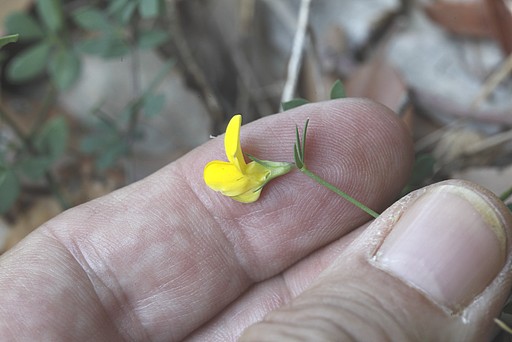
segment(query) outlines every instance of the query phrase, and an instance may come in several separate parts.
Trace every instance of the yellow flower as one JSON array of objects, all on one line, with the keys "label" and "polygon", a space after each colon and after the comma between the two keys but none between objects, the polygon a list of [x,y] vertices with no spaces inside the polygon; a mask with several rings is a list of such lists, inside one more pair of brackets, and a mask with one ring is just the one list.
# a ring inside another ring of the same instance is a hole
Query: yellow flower
[{"label": "yellow flower", "polygon": [[230,121],[227,127],[224,142],[226,154],[228,162],[216,160],[209,162],[204,169],[204,179],[206,184],[212,189],[232,198],[237,201],[245,203],[250,203],[256,201],[259,197],[263,186],[271,180],[290,171],[293,165],[292,163],[280,162],[275,162],[260,160],[250,156],[251,161],[247,164],[245,161],[240,144],[240,131],[242,116],[238,113]]}]

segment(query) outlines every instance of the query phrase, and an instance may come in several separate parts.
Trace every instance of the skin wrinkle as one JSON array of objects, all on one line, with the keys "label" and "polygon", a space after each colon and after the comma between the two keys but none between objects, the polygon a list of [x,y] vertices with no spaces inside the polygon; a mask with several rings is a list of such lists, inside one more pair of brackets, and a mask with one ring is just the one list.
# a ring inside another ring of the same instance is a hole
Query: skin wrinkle
[{"label": "skin wrinkle", "polygon": [[[24,284],[31,280],[34,275],[38,277],[38,282],[35,287],[40,288],[42,292],[47,291],[47,295],[37,300],[37,311],[46,314],[39,316],[35,315],[35,321],[30,318],[21,317],[20,322],[27,322],[26,328],[32,329],[39,324],[44,324],[44,329],[45,335],[38,334],[38,339],[45,340],[55,340],[58,335],[51,335],[52,328],[62,326],[65,335],[58,338],[69,337],[66,339],[73,339],[73,333],[83,331],[84,328],[76,324],[80,322],[89,322],[88,318],[95,317],[96,320],[101,319],[96,311],[97,307],[91,306],[93,310],[88,312],[74,310],[70,318],[72,324],[63,326],[66,323],[59,320],[54,320],[52,316],[47,316],[46,313],[51,312],[56,309],[61,302],[65,302],[65,298],[72,298],[72,302],[78,301],[80,305],[75,305],[74,308],[81,306],[87,308],[85,305],[86,301],[94,291],[89,288],[80,288],[78,292],[76,288],[70,288],[64,285],[69,283],[69,278],[80,278],[84,273],[80,267],[73,267],[73,265],[77,265],[72,257],[58,239],[56,239],[47,232],[40,233],[40,229],[36,238],[44,240],[51,246],[55,247],[57,254],[65,256],[65,260],[55,259],[59,262],[53,266],[60,266],[67,271],[59,274],[55,274],[55,268],[38,268],[36,272],[32,271],[26,279],[17,279]],[[29,305],[32,301],[33,296],[30,295],[12,303],[18,303],[13,312],[21,311],[22,312],[26,311],[23,305]],[[51,287],[45,286],[45,281],[49,281],[53,284],[55,277],[62,277],[61,287]],[[25,331],[18,331],[15,337],[25,336]],[[59,297],[56,302],[50,301],[50,298],[55,298],[57,292]],[[99,327],[106,328],[103,318]],[[94,332],[89,332],[91,337],[101,332],[96,331]],[[85,321],[71,318],[78,315]],[[31,258],[27,261],[38,262]],[[17,285],[11,282],[11,286],[18,287]],[[12,313],[8,315],[14,319]],[[52,253],[50,260],[55,256]],[[32,262],[27,262],[28,267]],[[58,306],[52,309],[51,306]],[[31,293],[28,289],[26,293]],[[46,330],[48,326],[50,329]]]},{"label": "skin wrinkle", "polygon": [[[386,315],[377,315],[377,317],[392,317],[394,322],[397,326],[401,326],[399,321],[394,317],[390,316],[389,312],[386,311]],[[363,291],[364,294],[370,298],[372,298],[379,303],[380,303],[379,299],[375,297],[371,294],[369,292]],[[360,291],[360,287],[353,287],[352,290]],[[416,340],[421,336],[417,336],[413,338],[412,339],[412,340]],[[374,305],[370,303],[370,308],[371,310],[374,306]],[[326,300],[329,302],[334,302],[334,300]],[[348,289],[349,294],[350,293],[351,289]],[[361,303],[357,303],[356,305],[361,305]],[[381,308],[386,307],[381,305]],[[368,310],[365,311],[372,312],[372,310],[368,311]],[[357,280],[354,281],[357,283]],[[366,300],[363,301],[366,302]],[[405,331],[407,331],[406,328]],[[411,340],[410,337],[409,340]],[[336,298],[338,297],[333,297]],[[364,307],[364,302],[363,305]]]},{"label": "skin wrinkle", "polygon": [[[266,313],[283,305],[283,303],[288,302],[291,298],[282,284],[280,279],[281,275],[277,275],[268,281],[276,285],[268,287],[261,283],[255,284],[241,296],[248,299],[249,302],[245,301],[241,304],[236,302],[227,307],[221,315],[216,317],[198,331],[192,333],[187,339],[193,341],[233,341],[237,339],[245,327],[256,322],[261,321]],[[214,339],[210,338],[211,335],[225,335],[224,330],[230,331],[229,336],[221,336],[224,338]],[[230,312],[229,318],[225,317],[226,310]],[[233,326],[233,329],[226,329],[227,324]]]},{"label": "skin wrinkle", "polygon": [[279,275],[279,279],[280,279],[282,284],[281,288],[285,291],[286,295],[285,299],[284,297],[283,299],[283,303],[288,303],[299,294],[298,293],[292,289],[294,288],[290,282],[291,277],[288,276],[287,272],[286,272]]},{"label": "skin wrinkle", "polygon": [[[145,216],[149,216],[151,215],[147,215]],[[154,216],[158,216],[160,215],[156,215]],[[235,296],[236,298],[236,293]],[[135,192],[134,191],[134,193],[135,193]],[[235,271],[235,273],[236,273],[236,272]]]},{"label": "skin wrinkle", "polygon": [[277,299],[272,301],[273,304],[272,309],[280,306],[290,301],[293,297],[293,296],[286,278],[282,272],[281,274],[277,275],[275,280],[277,284],[276,289],[270,292],[277,295],[272,297],[273,298]]},{"label": "skin wrinkle", "polygon": [[[245,223],[242,233],[246,238],[250,247],[249,250],[254,251],[251,259],[254,263],[250,266],[255,272],[253,278],[257,281],[265,280],[282,271],[282,260],[286,259],[288,263],[293,263],[300,259],[304,249],[298,249],[292,238],[275,241],[275,236],[273,232],[265,227],[261,227],[258,223],[259,219],[252,217],[249,221]],[[284,216],[275,219],[276,226],[280,226],[283,232],[295,236],[295,234],[291,234],[287,231],[297,228],[291,227],[286,228],[286,224],[291,218]],[[287,250],[289,253],[283,254],[282,250]],[[278,224],[283,221],[283,225]],[[245,252],[248,252],[246,248]]]},{"label": "skin wrinkle", "polygon": [[[309,257],[295,265],[302,269],[298,271],[295,266],[281,274],[277,275],[278,278],[285,277],[287,286],[284,281],[273,286],[274,290],[264,290],[271,295],[264,294],[259,294],[258,290],[259,284],[244,295],[241,299],[245,306],[253,307],[261,304],[262,298],[266,298],[269,296],[275,297],[277,293],[287,293],[286,298],[283,294],[280,301],[269,307],[266,312],[276,309],[284,303],[288,303],[308,286],[311,281],[294,286],[289,281],[293,281],[293,278],[297,278],[298,273],[304,274],[304,272],[313,274],[307,276],[313,279],[319,271],[327,266],[319,267],[311,266]],[[191,336],[200,341],[205,340],[205,338],[200,338],[209,332],[229,328],[228,325],[236,325],[231,329],[236,329],[239,325],[234,323],[231,318],[220,317],[219,319],[208,323],[207,327],[196,335]],[[340,254],[335,252],[342,247],[331,248],[333,247],[325,247],[328,249],[314,252],[322,254],[327,253],[332,255],[323,261],[326,265],[330,264]],[[231,317],[231,312],[239,306],[235,304],[225,309],[225,313]],[[258,302],[250,302],[254,296],[259,296]],[[237,336],[231,339],[219,339],[218,341],[236,340]],[[257,318],[249,323],[255,323],[263,317]],[[265,300],[265,302],[273,302],[276,300]],[[347,241],[341,244],[346,245],[351,241]],[[274,282],[276,278],[273,278],[269,281]],[[351,232],[350,240],[354,238]],[[338,245],[339,241],[334,243]],[[309,265],[305,267],[303,265]]]},{"label": "skin wrinkle", "polygon": [[259,321],[263,319],[266,312],[273,310],[280,307],[291,300],[291,295],[288,288],[284,282],[282,275],[278,275],[271,280],[276,283],[275,287],[268,289],[263,289],[266,293],[265,297],[266,299],[266,310],[260,310],[259,316],[254,318],[251,323]]},{"label": "skin wrinkle", "polygon": [[[394,314],[392,310],[388,309],[387,307],[389,303],[384,304],[381,300],[370,291],[368,291],[363,287],[353,285],[349,283],[345,288],[348,292],[364,294],[364,299],[359,301],[351,301],[359,306],[366,306],[369,308],[367,312],[375,311],[375,309],[379,310],[385,314],[379,316],[388,318],[392,323],[394,327],[400,327],[392,330],[401,331],[406,331],[408,330],[403,328],[401,323]],[[373,324],[373,326],[379,327],[382,332],[387,336],[387,340],[392,340],[391,336],[387,335],[386,330],[378,324]],[[420,336],[413,337],[409,336],[408,340],[417,340]],[[346,300],[345,296],[342,300]],[[363,316],[360,318],[364,320]],[[385,324],[389,327],[388,323]],[[362,310],[363,313],[365,310]]]},{"label": "skin wrinkle", "polygon": [[[49,227],[46,231],[58,242],[62,245],[84,273],[103,310],[107,313],[109,317],[113,317],[120,316],[112,321],[113,325],[116,326],[118,332],[126,338],[137,339],[148,339],[148,336],[139,317],[135,315],[129,314],[136,312],[134,307],[129,305],[130,301],[116,277],[115,272],[109,271],[110,276],[109,279],[117,284],[117,291],[104,282],[104,276],[101,276],[96,273],[88,260],[87,255],[90,255],[90,251],[84,254],[78,242],[71,240],[69,246],[58,239]],[[100,288],[107,290],[108,296],[115,302],[114,306],[110,300],[106,301],[105,295],[100,295]],[[137,322],[138,328],[129,330],[124,329],[128,322],[123,322],[128,319],[130,321],[129,325],[132,329]],[[93,249],[96,253],[92,259],[99,260],[101,253],[98,253]],[[126,335],[131,330],[133,334]],[[104,261],[102,264],[107,265]],[[131,320],[127,318],[131,316]],[[121,309],[120,313],[117,311]],[[125,303],[123,306],[121,303]]]},{"label": "skin wrinkle", "polygon": [[[15,340],[15,337],[19,336],[18,331],[12,328],[12,326],[7,324],[5,324],[2,326],[2,330],[4,333],[4,337],[8,340]],[[14,318],[12,314],[10,315],[11,319],[15,319]],[[0,310],[2,310],[1,307]],[[5,328],[6,330],[6,331],[4,330]]]},{"label": "skin wrinkle", "polygon": [[[211,267],[207,267],[209,263],[214,262],[215,259],[205,259],[205,262],[199,262],[197,266],[198,268],[197,272],[191,272],[185,276],[183,273],[183,279],[175,278],[173,282],[177,285],[170,286],[173,292],[179,292],[179,296],[173,296],[173,301],[183,302],[184,305],[176,313],[181,317],[180,321],[188,321],[195,315],[201,314],[201,309],[209,308],[205,311],[214,312],[221,310],[226,304],[234,299],[229,297],[236,297],[237,293],[227,289],[235,287],[238,288],[243,287],[242,285],[238,286],[228,285],[223,281],[226,271],[219,272],[219,269],[214,273]],[[227,290],[224,294],[229,294],[229,296],[216,297],[214,292],[223,286]],[[203,277],[210,280],[206,284],[202,283],[200,278],[192,278],[199,273],[204,273]],[[209,317],[203,317],[200,320],[196,319],[196,324],[203,324]],[[187,302],[185,298],[197,298],[196,300]],[[180,290],[180,283],[188,285]],[[216,274],[215,277],[208,277],[209,274]],[[202,305],[194,305],[197,303]]]},{"label": "skin wrinkle", "polygon": [[[298,288],[296,287],[298,286],[286,285],[283,281],[279,282],[275,279],[285,277],[288,279],[292,279],[298,276],[298,273],[312,273],[311,266],[306,267],[303,271],[295,270],[295,266],[284,273],[277,275],[269,281],[275,283],[276,285],[272,286],[272,290],[265,290],[268,294],[264,293],[260,295],[257,291],[260,284],[254,285],[257,287],[250,289],[246,294],[250,297],[243,296],[242,301],[245,303],[244,306],[252,306],[261,305],[262,297],[264,301],[269,303],[273,302],[275,303],[267,308],[266,312],[276,309],[286,303],[290,302],[292,298],[296,297],[299,293],[303,291],[307,284]],[[207,331],[214,331],[218,329],[225,329],[227,324],[234,324],[230,318],[229,322],[225,322],[225,318],[221,318],[211,325],[206,328]],[[268,299],[269,295],[273,297],[278,296],[281,292],[281,298],[276,298],[280,301],[278,302],[274,299]],[[259,296],[258,301],[253,303],[251,301],[254,296]],[[334,253],[329,259],[330,261],[334,260],[338,253]],[[203,334],[199,333],[197,340],[204,340],[199,337],[204,335],[207,332],[203,332]],[[261,317],[256,319],[251,321],[250,323],[255,323],[261,319]],[[232,311],[232,308],[228,307],[226,311]],[[225,341],[230,339],[221,339],[218,341]],[[323,254],[325,251],[314,252]],[[235,308],[239,306],[234,303]],[[305,261],[301,261],[299,263],[301,264]],[[315,277],[312,274],[311,277]],[[306,260],[310,257],[307,257]]]},{"label": "skin wrinkle", "polygon": [[244,287],[245,290],[247,288],[252,284],[258,280],[251,274],[250,269],[247,264],[248,263],[243,261],[247,259],[247,257],[243,257],[244,253],[240,253],[240,248],[238,248],[238,241],[234,240],[231,233],[237,228],[244,233],[245,230],[240,227],[235,227],[235,229],[223,229],[225,220],[221,221],[218,217],[211,212],[210,207],[205,205],[205,204],[202,200],[202,196],[199,195],[196,189],[192,184],[192,180],[188,177],[188,173],[181,168],[177,170],[182,177],[185,181],[186,185],[190,191],[195,197],[207,213],[208,213],[210,220],[214,222],[217,231],[221,232],[224,237],[229,244],[231,251],[234,256],[237,263],[244,275],[243,279],[244,278],[248,279],[248,283]]},{"label": "skin wrinkle", "polygon": [[[216,313],[223,309],[223,307],[233,300],[237,296],[239,289],[243,287],[235,284],[226,284],[224,276],[218,273],[225,273],[225,271],[215,273],[204,265],[200,265],[199,272],[204,274],[204,277],[208,277],[209,274],[215,274],[214,278],[210,276],[208,285],[205,289],[205,285],[199,278],[192,281],[182,280],[189,282],[184,291],[180,291],[180,296],[172,298],[173,300],[180,301],[184,304],[181,309],[177,312],[182,321],[194,320],[196,324],[200,325],[210,319],[200,313],[204,311],[198,311],[202,309],[207,312]],[[215,295],[222,286],[226,289],[224,295],[219,297]],[[200,319],[194,318],[194,316],[200,316]],[[229,289],[236,288],[236,292]],[[193,298],[193,300],[187,300],[187,298]],[[206,274],[203,270],[207,270]]]},{"label": "skin wrinkle", "polygon": [[[289,341],[300,341],[306,342],[310,341],[299,332],[305,328],[302,326],[298,326],[290,322],[283,322],[263,321],[262,325],[266,326],[268,331],[274,334],[273,339],[279,338],[280,341],[283,338],[292,339]],[[244,340],[252,341],[252,339],[246,339]]]},{"label": "skin wrinkle", "polygon": [[[107,297],[111,297],[113,299],[113,303],[103,297],[100,301],[101,305],[105,307],[110,307],[110,314],[115,317],[117,316],[115,323],[118,330],[121,334],[129,334],[128,338],[139,340],[147,340],[149,337],[146,329],[136,309],[135,303],[131,299],[124,290],[118,278],[113,270],[109,269],[108,273],[110,276],[108,277],[111,284],[107,285],[103,280],[106,276],[96,276],[97,282],[93,282],[94,290],[98,293],[102,287],[106,289]],[[112,283],[116,283],[116,287],[112,287]],[[84,260],[88,259],[84,254]],[[125,329],[128,325],[131,329]],[[109,306],[105,304],[109,302]],[[94,272],[91,267],[91,272]]]},{"label": "skin wrinkle", "polygon": [[[268,334],[272,336],[271,341],[280,340],[284,337],[292,338],[292,341],[312,341],[310,340],[326,341],[335,336],[337,341],[357,341],[353,335],[343,327],[335,323],[332,319],[328,319],[328,323],[333,323],[329,326],[335,326],[336,334],[330,335],[328,331],[326,331],[325,327],[318,327],[311,323],[311,320],[316,318],[310,314],[300,318],[307,318],[300,321],[292,321],[288,320],[284,321],[276,320],[265,320],[258,324],[266,327]],[[292,317],[296,312],[293,310],[283,311],[279,310],[284,314],[288,314]],[[244,341],[251,340],[244,337]]]},{"label": "skin wrinkle", "polygon": [[[307,289],[318,275],[336,260],[336,259],[342,252],[360,233],[361,228],[359,228],[346,235],[341,239],[330,244],[315,252],[311,256],[311,258],[306,258],[293,267],[286,271],[283,275],[287,286],[292,298],[296,297]],[[297,277],[298,273],[302,274],[307,273],[311,275],[308,277]],[[315,260],[314,262],[310,260]]]},{"label": "skin wrinkle", "polygon": [[[266,255],[276,254],[276,251],[281,250],[280,246],[274,245],[275,249],[265,242],[274,238],[272,234],[265,230],[266,227],[252,223],[248,223],[241,227],[239,234],[243,242],[242,245],[247,247],[243,249],[243,254],[246,254],[245,258],[251,261],[245,266],[250,275],[253,284],[267,279],[280,269],[282,265],[278,265],[277,270],[273,261],[280,258],[267,258]],[[265,264],[265,269],[257,265],[262,265]]]},{"label": "skin wrinkle", "polygon": [[[18,336],[20,332],[27,328],[27,324],[31,323],[24,319],[23,312],[19,312],[22,310],[13,310],[8,306],[0,306],[0,312],[4,312],[3,316],[8,317],[13,320],[22,324],[15,329],[5,321],[4,322],[0,321],[0,325],[3,329],[8,328],[12,335],[9,340],[14,340],[15,336]],[[25,279],[18,277],[10,281],[10,286],[15,287],[13,286],[23,287],[26,293],[27,290],[24,283]],[[26,297],[24,301],[20,293],[16,293],[16,296],[9,292],[9,297],[12,298],[12,303],[19,303],[26,304]],[[7,273],[1,275],[9,279],[11,274]],[[8,337],[7,335],[4,337]]]},{"label": "skin wrinkle", "polygon": [[331,316],[327,315],[320,317],[313,314],[310,315],[306,314],[302,319],[302,324],[304,327],[308,327],[310,331],[310,335],[318,335],[314,332],[318,332],[320,336],[322,332],[326,333],[330,326],[332,330],[336,332],[335,336],[346,335],[353,339],[354,339],[352,334],[350,334],[348,330],[346,330],[344,326],[338,322],[333,318]]},{"label": "skin wrinkle", "polygon": [[288,284],[288,289],[290,287]]},{"label": "skin wrinkle", "polygon": [[[233,229],[227,230],[221,228],[227,225],[226,224],[222,224],[218,217],[214,216],[204,204],[198,196],[194,186],[191,185],[191,181],[188,177],[186,172],[183,172],[183,169],[177,170],[182,174],[183,178],[190,191],[192,193],[197,197],[205,209],[209,213],[211,220],[212,218],[217,225],[218,229],[229,243],[230,249],[234,252],[235,258],[238,261],[237,264],[243,272],[244,276],[248,281],[244,285],[240,287],[240,293],[247,288],[252,284],[258,281],[258,279],[252,278],[255,276],[250,273],[250,268],[247,266],[244,267],[244,263],[241,262],[240,253],[235,251],[235,246],[239,246],[238,245],[235,240],[233,240],[231,232],[238,231],[244,233],[246,230],[240,227]],[[233,299],[234,299],[239,295],[237,294]],[[226,305],[232,301],[230,300]],[[229,294],[235,295],[231,293]]]},{"label": "skin wrinkle", "polygon": [[[68,253],[72,260],[74,260],[79,269],[81,270],[87,279],[91,290],[95,295],[95,297],[105,313],[107,317],[111,318],[111,314],[103,301],[98,294],[98,288],[92,278],[96,278],[105,288],[108,288],[101,278],[95,273],[82,252],[78,244],[74,243],[71,248],[63,243],[54,233],[50,226],[49,228],[45,223],[40,230],[43,235],[59,244],[62,248],[62,249]],[[120,327],[115,320],[110,319],[109,321],[112,325],[117,327],[117,331],[121,337],[124,331],[123,329],[119,329]],[[137,338],[147,339],[147,335],[140,324],[142,335]],[[112,296],[119,306],[120,301],[112,292]],[[139,325],[140,321],[138,321]]]},{"label": "skin wrinkle", "polygon": [[[329,326],[333,328],[330,335],[331,337],[338,336],[341,332],[350,336],[352,340],[357,341],[361,339],[356,338],[356,332],[365,329],[358,325],[355,333],[347,321],[339,322],[335,319],[341,312],[345,318],[351,315],[355,317],[355,321],[372,327],[372,333],[378,336],[380,341],[394,341],[387,333],[386,329],[381,327],[382,322],[368,322],[368,317],[361,313],[374,312],[373,307],[369,307],[369,310],[360,309],[354,310],[352,305],[346,304],[354,304],[358,307],[364,307],[369,306],[362,300],[360,301],[353,298],[341,298],[335,295],[314,294],[308,298],[306,302],[293,305],[290,309],[283,311],[279,310],[280,314],[291,316],[295,318],[294,323],[300,326],[309,326],[311,331],[326,331]],[[327,327],[323,326],[320,327],[313,323],[316,321],[321,323],[327,321],[331,323]]]}]

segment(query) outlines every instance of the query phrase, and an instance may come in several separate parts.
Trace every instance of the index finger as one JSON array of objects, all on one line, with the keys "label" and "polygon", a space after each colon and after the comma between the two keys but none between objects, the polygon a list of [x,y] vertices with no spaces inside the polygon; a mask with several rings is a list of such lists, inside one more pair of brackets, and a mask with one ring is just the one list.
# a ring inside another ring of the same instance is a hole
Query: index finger
[{"label": "index finger", "polygon": [[[207,188],[202,179],[202,171],[205,164],[224,155],[222,139],[214,139],[149,177],[105,197],[69,211],[48,223],[16,248],[0,264],[0,269],[9,271],[10,281],[0,274],[0,313],[5,313],[13,306],[26,317],[37,315],[49,327],[73,327],[65,322],[75,316],[69,311],[82,312],[85,303],[105,315],[103,330],[114,329],[127,339],[178,340],[186,336],[229,304],[254,283],[275,275],[318,248],[342,236],[369,219],[366,213],[297,172],[276,179],[265,188],[259,201],[251,204],[238,203]],[[277,115],[268,117],[243,127],[241,143],[244,151],[260,158],[278,161],[292,161],[295,124],[302,126],[307,117],[311,118],[306,156],[309,167],[318,174],[377,211],[386,207],[400,191],[409,173],[412,157],[412,145],[408,133],[398,118],[385,107],[363,100],[343,100],[308,105]],[[58,315],[47,316],[38,308],[52,306],[56,299],[55,287],[71,291],[72,296],[66,296],[66,311]],[[44,272],[30,272],[30,268],[52,265],[51,276]],[[50,284],[34,293],[27,291],[27,284]],[[34,259],[34,253],[47,253],[49,260]],[[82,328],[99,324],[96,319],[82,322]],[[13,299],[21,295],[26,297],[22,306]],[[29,269],[17,267],[21,261],[28,263]],[[41,301],[46,301],[48,306],[40,306]]]}]

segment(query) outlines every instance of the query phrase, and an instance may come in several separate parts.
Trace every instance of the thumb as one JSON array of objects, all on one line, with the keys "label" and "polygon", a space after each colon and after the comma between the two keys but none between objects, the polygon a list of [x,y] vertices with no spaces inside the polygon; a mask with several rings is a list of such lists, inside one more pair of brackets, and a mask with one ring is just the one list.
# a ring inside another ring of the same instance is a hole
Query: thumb
[{"label": "thumb", "polygon": [[495,328],[493,318],[499,315],[509,293],[511,282],[511,249],[510,245],[512,221],[510,213],[500,200],[488,191],[468,182],[458,181],[447,181],[419,190],[396,203],[370,225],[317,279],[309,288],[286,306],[272,312],[261,322],[248,328],[242,337],[241,341],[293,341],[297,340],[414,341],[480,341],[490,339]]}]

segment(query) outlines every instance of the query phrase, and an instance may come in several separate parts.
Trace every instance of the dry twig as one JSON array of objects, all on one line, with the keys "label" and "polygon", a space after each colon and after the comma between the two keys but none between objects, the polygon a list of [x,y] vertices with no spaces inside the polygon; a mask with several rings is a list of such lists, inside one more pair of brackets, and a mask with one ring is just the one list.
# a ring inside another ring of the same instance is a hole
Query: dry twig
[{"label": "dry twig", "polygon": [[512,54],[510,54],[497,70],[491,74],[484,84],[481,88],[478,94],[472,102],[470,108],[475,109],[479,106],[481,102],[485,100],[504,79],[511,73],[512,69]]},{"label": "dry twig", "polygon": [[192,78],[198,87],[202,94],[202,98],[209,111],[216,126],[221,125],[224,119],[222,112],[220,103],[215,93],[209,83],[205,75],[201,69],[192,53],[181,26],[181,22],[178,13],[179,9],[176,0],[169,2],[172,6],[169,12],[170,14],[170,20],[171,36],[180,58],[187,72]]},{"label": "dry twig", "polygon": [[293,43],[292,50],[288,66],[287,79],[283,91],[281,99],[281,103],[292,99],[294,94],[299,73],[304,49],[306,30],[309,18],[309,12],[311,0],[302,0],[299,15],[298,21]]},{"label": "dry twig", "polygon": [[470,155],[481,153],[498,146],[508,142],[512,140],[512,130],[507,130],[507,131],[497,134],[488,137],[477,143],[471,145],[467,147],[466,153]]}]

